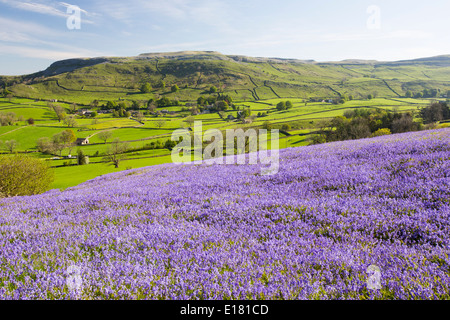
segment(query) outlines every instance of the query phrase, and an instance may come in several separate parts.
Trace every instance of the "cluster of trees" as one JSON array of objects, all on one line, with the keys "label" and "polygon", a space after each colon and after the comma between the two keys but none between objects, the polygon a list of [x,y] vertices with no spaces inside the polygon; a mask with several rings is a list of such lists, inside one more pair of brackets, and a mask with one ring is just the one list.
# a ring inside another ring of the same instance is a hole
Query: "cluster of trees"
[{"label": "cluster of trees", "polygon": [[219,94],[218,96],[212,95],[207,97],[203,96],[200,96],[197,100],[197,104],[200,106],[212,105],[216,103],[218,101],[223,101],[227,103],[227,105],[232,105],[233,100],[231,96],[227,95]]},{"label": "cluster of trees", "polygon": [[39,138],[37,141],[37,148],[40,152],[49,154],[53,154],[57,153],[61,156],[63,150],[69,147],[69,154],[74,146],[77,139],[75,134],[72,129],[68,129],[54,135],[50,138],[46,137]]},{"label": "cluster of trees", "polygon": [[0,157],[0,197],[7,197],[33,195],[47,191],[54,180],[54,172],[49,168],[45,162],[40,159],[21,155],[16,155],[14,156],[10,156]]},{"label": "cluster of trees", "polygon": [[[141,93],[150,93],[152,90],[153,89],[151,84],[147,82],[141,85],[139,89]],[[156,86],[162,89],[163,89],[166,87],[166,83],[165,82],[161,80]],[[175,84],[171,86],[171,92],[178,92],[179,90],[179,89],[178,85]]]},{"label": "cluster of trees", "polygon": [[437,102],[421,109],[420,112],[424,124],[428,124],[450,119],[450,108],[448,104],[444,102]]},{"label": "cluster of trees", "polygon": [[245,119],[251,116],[252,112],[251,113],[250,107],[247,107],[242,110],[237,112],[237,119]]},{"label": "cluster of trees", "polygon": [[403,113],[393,112],[382,110],[356,109],[351,111],[347,111],[343,116],[336,117],[330,121],[322,121],[319,125],[319,134],[313,139],[313,143],[322,143],[326,142],[356,139],[360,139],[383,134],[398,133],[421,130],[421,123],[415,122],[413,116],[410,112]]},{"label": "cluster of trees", "polygon": [[178,100],[176,99],[174,99],[172,100],[166,97],[163,97],[155,101],[152,99],[149,100],[148,105],[150,105],[153,103],[155,103],[158,108],[164,107],[177,106],[180,104]]},{"label": "cluster of trees", "polygon": [[439,97],[440,93],[440,89],[424,89],[423,91],[419,92],[415,92],[415,93],[410,90],[409,90],[405,93],[405,97],[408,98],[434,98]]},{"label": "cluster of trees", "polygon": [[131,116],[131,112],[121,108],[122,109],[117,110],[114,110],[112,116],[116,118],[123,117],[129,118]]},{"label": "cluster of trees", "polygon": [[278,111],[282,111],[291,109],[293,106],[291,102],[292,101],[282,101],[277,104],[276,108]]}]

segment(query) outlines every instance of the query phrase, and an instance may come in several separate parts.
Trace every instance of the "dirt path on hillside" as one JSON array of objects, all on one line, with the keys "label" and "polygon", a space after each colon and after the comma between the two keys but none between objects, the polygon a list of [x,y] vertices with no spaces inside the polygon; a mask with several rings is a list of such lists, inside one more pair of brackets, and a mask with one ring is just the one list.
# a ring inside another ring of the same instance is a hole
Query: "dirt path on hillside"
[{"label": "dirt path on hillside", "polygon": [[14,129],[5,133],[1,134],[0,135],[1,136],[12,133],[13,132],[20,130],[26,127],[27,126],[21,126],[21,127]]}]

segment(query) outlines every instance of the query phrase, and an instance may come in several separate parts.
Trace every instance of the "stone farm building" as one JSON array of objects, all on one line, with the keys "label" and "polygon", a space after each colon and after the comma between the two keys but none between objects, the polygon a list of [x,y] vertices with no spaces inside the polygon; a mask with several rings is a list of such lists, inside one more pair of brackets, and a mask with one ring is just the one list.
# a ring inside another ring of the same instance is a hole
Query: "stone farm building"
[{"label": "stone farm building", "polygon": [[85,145],[89,144],[89,139],[87,138],[77,138],[76,143],[77,145],[82,146],[80,145]]}]

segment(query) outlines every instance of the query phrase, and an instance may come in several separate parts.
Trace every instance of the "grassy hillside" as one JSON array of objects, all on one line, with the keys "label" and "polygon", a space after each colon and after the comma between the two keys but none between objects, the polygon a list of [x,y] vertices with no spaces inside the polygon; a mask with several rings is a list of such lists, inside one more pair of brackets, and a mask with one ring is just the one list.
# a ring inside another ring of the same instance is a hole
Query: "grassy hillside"
[{"label": "grassy hillside", "polygon": [[[308,61],[227,56],[213,52],[182,52],[170,54],[146,54],[129,58],[74,59],[56,62],[45,71],[22,77],[1,77],[0,82],[9,85],[9,89],[17,96],[38,99],[55,99],[86,104],[95,99],[102,101],[122,99],[147,100],[155,95],[163,95],[183,101],[195,100],[213,85],[237,100],[247,101],[280,98],[301,98],[305,99],[313,97],[333,98],[345,94],[352,95],[356,98],[365,98],[369,94],[381,97],[401,97],[409,90],[416,92],[426,89],[436,89],[445,94],[450,88],[450,56],[395,62],[383,62],[345,61],[337,63],[319,63]],[[154,88],[153,93],[141,94],[139,90],[140,84],[150,82]],[[170,86],[175,84],[179,86],[180,92],[170,93]],[[161,81],[166,82],[166,88],[158,88],[157,84]]]}]

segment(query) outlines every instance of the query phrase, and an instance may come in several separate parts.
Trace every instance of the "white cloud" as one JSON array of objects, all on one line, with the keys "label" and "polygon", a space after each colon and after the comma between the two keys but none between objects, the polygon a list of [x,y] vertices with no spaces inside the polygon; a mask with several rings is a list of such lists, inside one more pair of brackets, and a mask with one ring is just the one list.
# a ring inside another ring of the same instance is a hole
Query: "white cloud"
[{"label": "white cloud", "polygon": [[37,2],[10,0],[0,0],[0,2],[14,8],[22,10],[34,12],[49,15],[55,16],[66,17],[67,15],[66,13],[60,10],[49,4],[46,4],[41,2]]},{"label": "white cloud", "polygon": [[80,49],[72,51],[66,51],[52,50],[37,48],[33,48],[22,46],[0,45],[0,53],[5,54],[13,55],[17,55],[23,57],[32,58],[36,58],[50,60],[61,60],[65,59],[87,57],[100,56],[101,54],[92,51]]},{"label": "white cloud", "polygon": [[[0,3],[2,3],[16,9],[47,15],[66,18],[71,15],[67,13],[67,8],[71,6],[71,4],[64,2],[58,2],[50,0],[30,1],[4,0],[0,0]],[[80,8],[80,11],[87,16],[93,16],[98,15],[94,13],[90,13],[85,10]],[[93,24],[93,22],[87,19],[83,19],[83,23]],[[64,8],[64,10],[60,10],[59,8]]]}]

